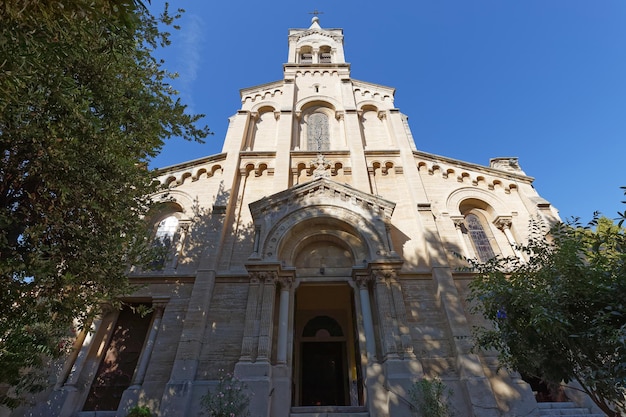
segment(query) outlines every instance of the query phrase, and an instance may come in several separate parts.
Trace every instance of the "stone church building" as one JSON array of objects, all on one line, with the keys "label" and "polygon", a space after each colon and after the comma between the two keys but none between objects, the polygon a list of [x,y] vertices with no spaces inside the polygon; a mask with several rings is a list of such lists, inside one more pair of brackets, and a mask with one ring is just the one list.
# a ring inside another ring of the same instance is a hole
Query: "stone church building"
[{"label": "stone church building", "polygon": [[150,218],[162,256],[149,267],[132,267],[129,278],[141,288],[125,300],[130,305],[143,304],[153,309],[143,317],[130,308],[105,311],[88,333],[79,335],[73,355],[58,373],[56,385],[35,408],[17,410],[13,415],[80,417],[124,417],[128,409],[137,404],[148,406],[156,416],[201,416],[200,398],[216,384],[221,372],[232,372],[246,384],[251,394],[250,412],[253,417],[411,417],[408,401],[410,384],[421,378],[438,376],[454,393],[449,400],[460,417],[540,416],[531,386],[517,375],[497,371],[496,356],[472,353],[471,327],[481,321],[470,313],[466,299],[472,274],[462,269],[464,263],[458,255],[485,260],[497,254],[524,257],[515,247],[528,238],[530,218],[557,221],[557,211],[538,194],[515,158],[493,158],[487,167],[418,151],[406,118],[394,104],[394,88],[352,79],[344,54],[342,29],[322,29],[316,16],[308,29],[290,29],[283,79],[241,90],[241,108],[231,117],[222,153],[161,169],[158,178],[167,190],[154,197],[160,204]]}]

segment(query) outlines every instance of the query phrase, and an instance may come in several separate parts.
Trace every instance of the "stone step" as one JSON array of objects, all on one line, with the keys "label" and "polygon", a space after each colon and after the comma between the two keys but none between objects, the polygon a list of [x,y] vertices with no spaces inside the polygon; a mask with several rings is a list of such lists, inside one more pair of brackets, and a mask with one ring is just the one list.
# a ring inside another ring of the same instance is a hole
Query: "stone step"
[{"label": "stone step", "polygon": [[369,417],[369,413],[367,412],[352,413],[336,412],[315,412],[311,413],[290,413],[290,417]]},{"label": "stone step", "polygon": [[588,408],[582,408],[571,402],[540,402],[538,405],[541,417],[578,417],[582,416],[587,417],[607,417],[603,414],[598,414],[592,413]]},{"label": "stone step", "polygon": [[334,406],[324,406],[320,407],[292,407],[291,410],[290,417],[369,417],[369,414],[365,408],[360,406],[332,407]]}]

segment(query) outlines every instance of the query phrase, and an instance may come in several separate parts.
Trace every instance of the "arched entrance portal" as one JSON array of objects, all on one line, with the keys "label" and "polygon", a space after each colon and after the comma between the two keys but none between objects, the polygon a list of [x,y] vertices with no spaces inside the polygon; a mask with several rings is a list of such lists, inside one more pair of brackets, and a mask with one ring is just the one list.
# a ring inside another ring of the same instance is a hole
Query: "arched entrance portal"
[{"label": "arched entrance portal", "polygon": [[294,352],[295,364],[293,368],[295,385],[294,406],[354,406],[362,404],[360,361],[356,344],[353,295],[352,288],[346,283],[317,283],[315,284],[302,284],[296,292],[295,319],[295,335]]}]

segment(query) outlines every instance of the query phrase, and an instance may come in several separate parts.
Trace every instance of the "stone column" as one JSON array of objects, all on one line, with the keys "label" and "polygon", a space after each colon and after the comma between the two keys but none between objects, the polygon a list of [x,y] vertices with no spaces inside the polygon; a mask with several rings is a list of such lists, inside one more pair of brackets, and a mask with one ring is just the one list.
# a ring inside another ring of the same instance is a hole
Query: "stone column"
[{"label": "stone column", "polygon": [[271,349],[273,328],[273,313],[276,285],[277,274],[274,272],[266,272],[264,276],[262,308],[261,310],[259,338],[257,359],[263,361],[269,362],[271,353]]},{"label": "stone column", "polygon": [[182,253],[185,241],[191,225],[190,221],[179,222],[179,226],[177,240],[175,246],[175,253],[173,254],[173,258],[171,264],[171,269],[176,269],[178,266],[179,260]]},{"label": "stone column", "polygon": [[369,283],[375,277],[371,274],[355,275],[355,280],[359,289],[360,300],[367,353],[367,361],[364,374],[365,398],[369,411],[369,415],[373,417],[389,416],[388,394],[385,388],[384,375],[381,364],[377,361],[376,350],[375,332],[373,322],[373,316],[370,301]]},{"label": "stone column", "polygon": [[391,304],[391,297],[389,286],[389,281],[392,271],[378,270],[374,270],[372,273],[374,279],[375,285],[376,300],[379,314],[379,324],[383,341],[383,359],[398,359],[398,355],[393,326],[394,317]]},{"label": "stone column", "polygon": [[84,391],[89,389],[89,385],[85,385],[87,380],[89,384],[94,376],[100,362],[101,357],[93,348],[99,346],[106,346],[112,334],[117,317],[118,311],[113,309],[110,305],[106,304],[102,306],[102,312],[100,316],[94,320],[91,326],[85,329],[85,336],[70,372],[61,390],[57,391],[50,402],[50,409],[58,408],[57,417],[69,417],[74,415],[76,410],[80,410],[85,400]]},{"label": "stone column", "polygon": [[413,345],[411,339],[406,312],[406,309],[400,283],[397,279],[397,273],[394,271],[393,277],[390,283],[391,289],[391,293],[396,313],[397,326],[400,334],[400,348],[404,359],[414,359],[415,357]]},{"label": "stone column", "polygon": [[525,261],[524,257],[522,253],[518,248],[518,245],[513,236],[510,230],[512,223],[512,219],[508,218],[498,217],[494,222],[499,229],[502,230],[506,237],[508,242],[518,259],[523,262]]},{"label": "stone column", "polygon": [[207,312],[209,311],[216,277],[215,270],[210,269],[198,271],[189,300],[174,362],[171,369],[170,378],[165,388],[166,395],[164,395],[160,405],[159,415],[187,415],[191,403],[193,383],[196,377],[201,352],[208,318]]},{"label": "stone column", "polygon": [[312,63],[317,64],[320,62],[319,57],[320,57],[320,53],[319,48],[314,48],[312,51]]},{"label": "stone column", "polygon": [[256,314],[258,306],[258,298],[260,283],[259,272],[250,273],[250,283],[248,291],[248,295],[244,328],[244,332],[240,360],[242,362],[251,362],[256,351],[254,345],[255,333],[254,335],[255,324],[257,320]]},{"label": "stone column", "polygon": [[99,330],[102,322],[102,318],[96,318],[91,325],[86,327],[79,336],[76,342],[76,347],[80,346],[80,350],[76,350],[76,355],[68,376],[63,385],[63,389],[72,391],[76,389],[76,385],[83,369],[93,340],[96,334]]},{"label": "stone column", "polygon": [[465,227],[464,223],[465,219],[464,216],[451,216],[451,218],[454,223],[458,238],[460,243],[461,249],[463,251],[462,255],[468,258],[471,258],[473,254],[469,249],[465,237],[463,233],[463,228]]},{"label": "stone column", "polygon": [[387,135],[387,145],[389,146],[393,146],[393,145],[396,141],[393,132],[388,123],[387,116],[387,112],[383,110],[379,111],[377,116],[383,125],[383,129],[384,129]]},{"label": "stone column", "polygon": [[145,347],[141,355],[133,380],[132,385],[129,389],[138,389],[143,383],[148,366],[157,336],[159,332],[164,311],[166,306],[169,301],[169,297],[160,297],[158,298],[154,298],[152,303],[154,310],[154,317]]},{"label": "stone column", "polygon": [[292,279],[290,278],[284,277],[279,280],[281,287],[279,309],[279,325],[278,330],[277,353],[277,363],[286,363],[287,361],[288,334],[289,312],[289,307],[290,291],[292,283]]},{"label": "stone column", "polygon": [[275,396],[279,395],[283,398],[290,398],[289,389],[290,385],[289,381],[276,388],[274,370],[271,364],[272,343],[274,323],[274,310],[276,287],[278,274],[274,271],[255,271],[250,273],[252,281],[249,291],[249,298],[246,313],[246,319],[241,357],[235,366],[235,376],[248,385],[248,391],[255,393],[250,398],[249,409],[253,415],[265,416],[288,417],[288,413],[279,412],[271,413],[271,406]]},{"label": "stone column", "polygon": [[347,147],[347,141],[346,137],[347,137],[345,129],[344,112],[342,111],[336,111],[335,116],[338,121],[341,140],[341,144],[345,147]]},{"label": "stone column", "polygon": [[374,361],[376,357],[375,335],[373,323],[368,284],[371,279],[365,275],[359,275],[354,277],[359,289],[360,301],[365,335],[365,339],[368,361],[369,362]]}]

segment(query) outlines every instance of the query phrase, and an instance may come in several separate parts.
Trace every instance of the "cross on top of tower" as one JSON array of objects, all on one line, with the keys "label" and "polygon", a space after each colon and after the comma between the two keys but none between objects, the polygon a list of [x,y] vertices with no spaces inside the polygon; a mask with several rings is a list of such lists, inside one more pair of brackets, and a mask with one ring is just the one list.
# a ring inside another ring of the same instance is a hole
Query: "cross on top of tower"
[{"label": "cross on top of tower", "polygon": [[316,9],[312,12],[310,12],[308,13],[314,15],[314,16],[311,21],[312,25],[312,27],[318,27],[319,25],[319,15],[324,13],[322,12],[321,12]]}]

